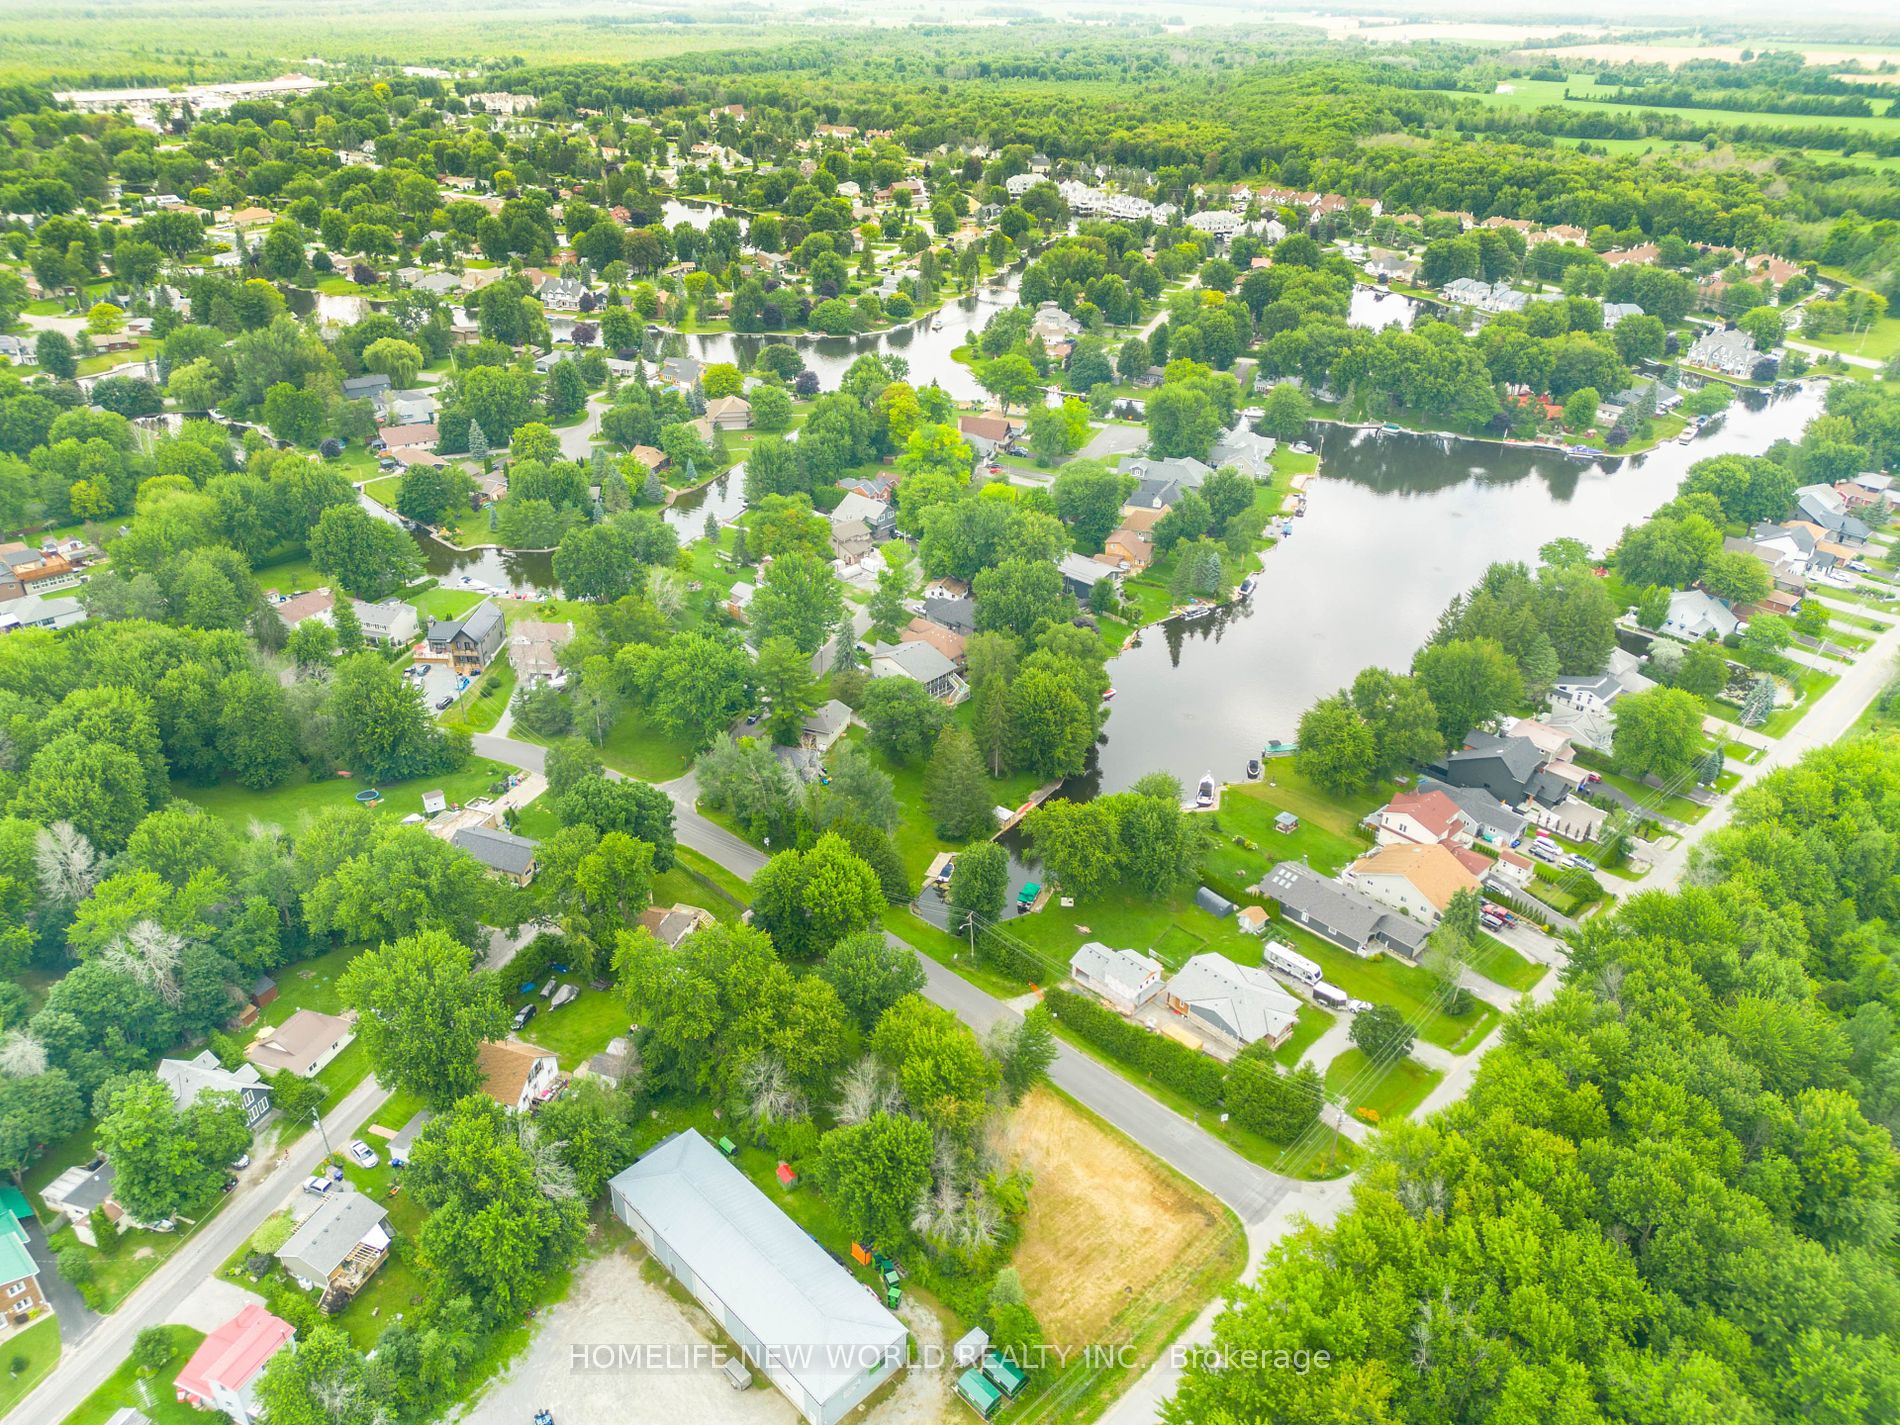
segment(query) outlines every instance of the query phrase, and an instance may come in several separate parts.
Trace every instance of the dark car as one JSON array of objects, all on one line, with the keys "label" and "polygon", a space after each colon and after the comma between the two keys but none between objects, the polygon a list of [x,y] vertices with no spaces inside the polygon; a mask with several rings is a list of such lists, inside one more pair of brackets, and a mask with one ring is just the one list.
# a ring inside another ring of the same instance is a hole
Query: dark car
[{"label": "dark car", "polygon": [[535,1003],[530,1002],[521,1006],[513,1017],[511,1024],[514,1031],[521,1031],[535,1017],[538,1007]]},{"label": "dark car", "polygon": [[454,694],[444,696],[437,700],[434,706],[437,711],[445,710],[452,706],[455,700]]}]

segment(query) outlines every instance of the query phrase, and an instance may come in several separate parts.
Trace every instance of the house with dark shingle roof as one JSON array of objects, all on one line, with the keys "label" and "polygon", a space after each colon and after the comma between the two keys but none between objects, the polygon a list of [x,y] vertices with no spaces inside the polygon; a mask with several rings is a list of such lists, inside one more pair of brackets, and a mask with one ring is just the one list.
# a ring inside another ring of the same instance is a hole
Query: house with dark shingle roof
[{"label": "house with dark shingle roof", "polygon": [[1261,893],[1277,903],[1284,918],[1364,958],[1388,952],[1415,964],[1424,951],[1430,928],[1382,905],[1358,891],[1322,875],[1303,863],[1287,861],[1277,864],[1261,884]]},{"label": "house with dark shingle roof", "polygon": [[457,672],[473,675],[483,672],[502,649],[506,635],[505,620],[500,610],[492,601],[485,599],[459,619],[430,620],[426,637],[427,651],[431,658],[448,661]]},{"label": "house with dark shingle roof", "polygon": [[468,826],[455,831],[450,839],[453,844],[473,856],[486,870],[524,887],[532,881],[536,870],[535,855],[539,842],[503,829],[483,826]]}]

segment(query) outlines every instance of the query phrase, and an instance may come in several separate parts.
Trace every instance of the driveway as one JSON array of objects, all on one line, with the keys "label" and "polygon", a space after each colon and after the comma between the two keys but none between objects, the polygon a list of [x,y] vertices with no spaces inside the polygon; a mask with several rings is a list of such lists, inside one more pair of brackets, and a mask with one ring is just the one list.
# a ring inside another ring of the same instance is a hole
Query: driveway
[{"label": "driveway", "polygon": [[417,662],[411,666],[425,670],[423,677],[414,679],[421,689],[425,705],[433,715],[441,698],[458,696],[463,689],[463,678],[445,664],[430,662]]},{"label": "driveway", "polygon": [[1097,428],[1093,436],[1078,454],[1078,458],[1112,460],[1120,456],[1136,453],[1146,445],[1148,431],[1144,426],[1108,424]]},{"label": "driveway", "polygon": [[25,1222],[28,1250],[39,1271],[39,1282],[42,1292],[58,1318],[63,1349],[67,1349],[90,1334],[103,1319],[85,1304],[77,1289],[57,1272],[53,1254],[47,1244],[46,1230],[38,1219]]},{"label": "driveway", "polygon": [[171,1310],[166,1323],[186,1325],[208,1334],[231,1320],[248,1304],[264,1304],[264,1298],[256,1292],[247,1290],[226,1279],[213,1276],[199,1281]]}]

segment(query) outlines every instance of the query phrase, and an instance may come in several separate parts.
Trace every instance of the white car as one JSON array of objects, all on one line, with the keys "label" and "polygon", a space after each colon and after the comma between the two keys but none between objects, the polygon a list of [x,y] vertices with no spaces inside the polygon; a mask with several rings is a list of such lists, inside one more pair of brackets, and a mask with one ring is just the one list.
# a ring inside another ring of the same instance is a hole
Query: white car
[{"label": "white car", "polygon": [[1853,572],[1865,574],[1872,572],[1870,565],[1860,560],[1848,560],[1845,567]]},{"label": "white car", "polygon": [[377,1154],[363,1141],[359,1139],[351,1142],[348,1147],[349,1156],[358,1164],[367,1169],[379,1166],[380,1160]]}]

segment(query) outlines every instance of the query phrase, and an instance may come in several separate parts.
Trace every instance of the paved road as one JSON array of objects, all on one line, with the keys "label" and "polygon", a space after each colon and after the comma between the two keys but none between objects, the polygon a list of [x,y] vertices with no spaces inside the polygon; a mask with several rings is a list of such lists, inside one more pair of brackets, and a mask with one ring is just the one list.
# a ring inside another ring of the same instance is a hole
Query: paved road
[{"label": "paved road", "polygon": [[[30,1425],[60,1420],[109,1377],[127,1357],[140,1330],[172,1320],[176,1305],[238,1249],[314,1169],[325,1153],[323,1139],[313,1129],[273,1161],[265,1162],[238,1187],[221,1210],[77,1344],[67,1344],[54,1371],[14,1407],[5,1420]],[[359,1085],[324,1120],[332,1142],[342,1141],[390,1096],[372,1076]]]},{"label": "paved road", "polygon": [[[1049,1077],[1057,1086],[1220,1199],[1250,1226],[1263,1220],[1296,1183],[1245,1160],[1197,1126],[1099,1062],[1065,1045],[1060,1048]],[[675,802],[676,839],[748,880],[766,863],[765,853],[699,814],[694,805],[696,788],[690,776],[662,785]],[[918,956],[926,975],[925,996],[955,1013],[980,1034],[1002,1019],[1019,1017],[1015,1011],[928,956]],[[538,771],[544,769],[545,749],[539,745],[493,736],[476,736],[473,748],[478,754]]]}]

